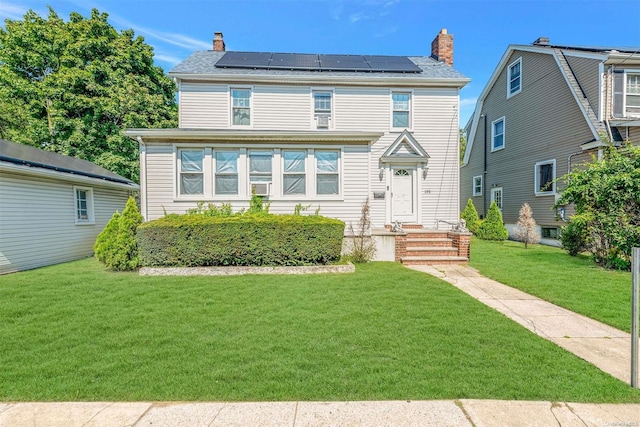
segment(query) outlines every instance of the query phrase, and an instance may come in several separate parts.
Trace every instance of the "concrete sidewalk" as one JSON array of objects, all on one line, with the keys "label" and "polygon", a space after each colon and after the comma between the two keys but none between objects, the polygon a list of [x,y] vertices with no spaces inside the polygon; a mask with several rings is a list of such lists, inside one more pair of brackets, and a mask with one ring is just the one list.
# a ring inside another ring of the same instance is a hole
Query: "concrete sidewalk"
[{"label": "concrete sidewalk", "polygon": [[503,426],[628,426],[640,426],[640,404],[627,405],[477,400],[461,400],[457,401],[391,401],[369,402],[336,402],[188,403],[154,403],[146,402],[128,403],[106,402],[40,403],[0,403],[0,426],[5,427],[105,427],[144,426],[148,427],[249,426],[290,426],[294,427],[313,426],[462,426],[466,427]]},{"label": "concrete sidewalk", "polygon": [[553,342],[596,366],[603,371],[625,382],[630,385],[631,355],[631,341],[630,334],[560,307],[480,275],[476,270],[468,266],[458,265],[448,266],[410,266],[410,268],[436,276],[452,284],[476,299],[495,309],[541,337]]}]

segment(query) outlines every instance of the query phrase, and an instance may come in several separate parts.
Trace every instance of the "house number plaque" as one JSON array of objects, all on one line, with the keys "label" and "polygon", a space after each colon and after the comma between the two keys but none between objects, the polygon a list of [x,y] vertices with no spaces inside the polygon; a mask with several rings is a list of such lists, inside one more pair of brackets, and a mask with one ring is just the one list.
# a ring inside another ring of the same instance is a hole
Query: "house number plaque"
[{"label": "house number plaque", "polygon": [[374,199],[385,199],[385,192],[375,192],[373,193]]}]

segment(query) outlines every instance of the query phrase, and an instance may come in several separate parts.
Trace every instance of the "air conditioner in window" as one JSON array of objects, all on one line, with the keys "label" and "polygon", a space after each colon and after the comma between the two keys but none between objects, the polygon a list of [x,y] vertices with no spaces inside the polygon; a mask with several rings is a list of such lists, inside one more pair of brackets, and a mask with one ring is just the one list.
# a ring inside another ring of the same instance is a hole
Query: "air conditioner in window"
[{"label": "air conditioner in window", "polygon": [[251,193],[256,195],[259,196],[269,196],[270,184],[269,182],[254,182],[256,183],[251,183]]},{"label": "air conditioner in window", "polygon": [[327,114],[321,114],[323,115],[318,115],[316,116],[317,128],[328,128],[329,126],[329,122],[330,116]]}]

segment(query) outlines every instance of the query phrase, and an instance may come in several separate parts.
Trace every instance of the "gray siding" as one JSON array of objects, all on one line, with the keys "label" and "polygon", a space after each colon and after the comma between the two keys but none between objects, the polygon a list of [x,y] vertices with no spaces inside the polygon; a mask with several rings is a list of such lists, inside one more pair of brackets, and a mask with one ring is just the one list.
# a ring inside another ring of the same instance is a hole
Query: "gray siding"
[{"label": "gray siding", "polygon": [[600,108],[599,101],[600,86],[599,77],[599,67],[600,61],[593,59],[571,56],[565,53],[567,61],[571,68],[580,86],[585,93],[590,104],[597,116]]},{"label": "gray siding", "polygon": [[[502,70],[501,74],[486,96],[481,114],[487,114],[487,172],[484,182],[484,196],[472,198],[479,213],[483,215],[483,197],[488,209],[490,202],[490,188],[502,186],[504,199],[503,214],[505,224],[517,223],[519,209],[525,201],[530,204],[535,218],[539,225],[553,227],[559,226],[551,209],[555,199],[553,195],[535,196],[535,166],[536,162],[556,159],[556,178],[566,174],[569,155],[580,151],[580,145],[594,138],[552,55],[515,51],[507,64],[522,56],[522,92],[507,99],[506,94],[506,70]],[[468,165],[462,168],[461,203],[465,203],[472,193],[472,176],[482,175],[484,158],[483,139],[484,129],[481,117],[474,139]],[[505,149],[490,153],[491,133],[491,122],[505,116]]]},{"label": "gray siding", "polygon": [[88,225],[75,225],[75,214],[74,182],[32,176],[9,172],[1,171],[0,176],[0,261],[0,274],[24,270],[88,257],[93,254],[93,245],[97,236],[116,210],[123,211],[128,195],[128,191],[105,188],[83,182],[76,185],[93,189],[93,196],[95,223]]}]

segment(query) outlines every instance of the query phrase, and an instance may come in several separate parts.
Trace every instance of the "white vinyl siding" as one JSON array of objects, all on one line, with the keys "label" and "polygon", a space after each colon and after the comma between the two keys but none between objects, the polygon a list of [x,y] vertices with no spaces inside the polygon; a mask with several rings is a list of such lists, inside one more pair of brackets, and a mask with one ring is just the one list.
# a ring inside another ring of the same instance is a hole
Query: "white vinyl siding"
[{"label": "white vinyl siding", "polygon": [[226,128],[230,126],[229,104],[230,106],[229,92],[226,85],[217,85],[208,83],[184,82],[180,82],[179,105],[179,127],[184,128]]},{"label": "white vinyl siding", "polygon": [[515,61],[508,66],[507,86],[507,96],[508,98],[521,92],[522,90],[522,58],[520,57]]},{"label": "white vinyl siding", "polygon": [[555,182],[556,174],[556,161],[555,159],[535,163],[535,194],[539,196],[544,195],[554,195],[556,192],[556,186]]},{"label": "white vinyl siding", "polygon": [[492,134],[491,139],[491,152],[503,149],[505,146],[505,117],[500,118],[492,122],[491,130]]},{"label": "white vinyl siding", "polygon": [[473,196],[482,196],[483,194],[483,179],[482,175],[478,175],[480,176],[474,176],[473,179],[473,191],[472,189]]},{"label": "white vinyl siding", "polygon": [[[90,188],[93,196],[93,223],[82,226],[76,226],[77,209],[74,182],[52,178],[39,177],[4,171],[0,171],[0,201],[0,274],[30,269],[79,259],[91,256],[96,237],[117,210],[122,212],[128,197],[128,191],[104,187],[97,181],[89,187],[83,182],[76,188]],[[29,208],[37,200],[37,209]]]}]

